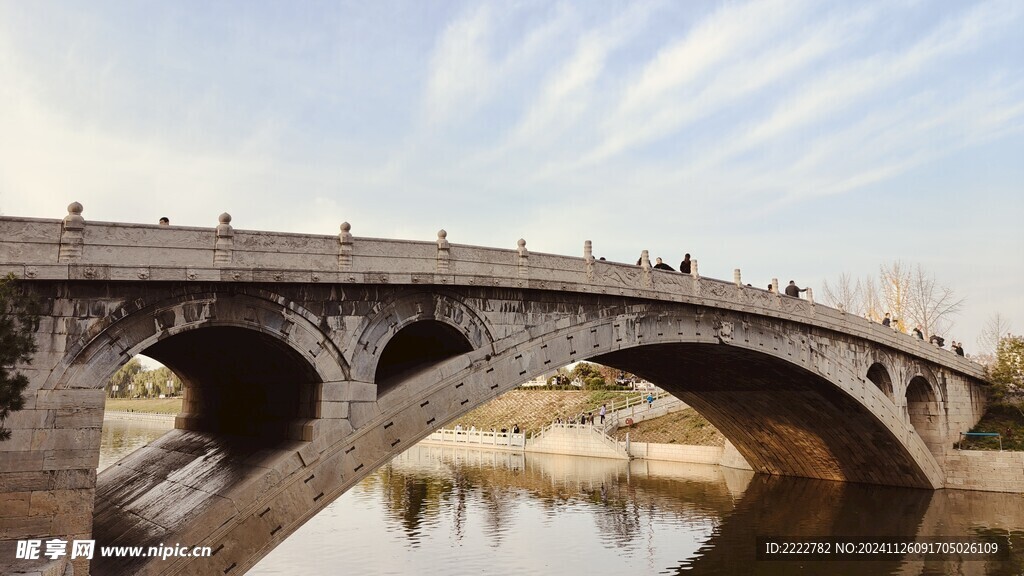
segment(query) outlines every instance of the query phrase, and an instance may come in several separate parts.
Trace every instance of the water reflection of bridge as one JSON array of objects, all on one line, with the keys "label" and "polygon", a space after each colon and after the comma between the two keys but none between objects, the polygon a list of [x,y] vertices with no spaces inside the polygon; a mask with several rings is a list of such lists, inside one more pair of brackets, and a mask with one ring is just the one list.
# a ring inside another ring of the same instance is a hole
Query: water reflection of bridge
[{"label": "water reflection of bridge", "polygon": [[654,514],[672,514],[707,535],[697,551],[674,568],[681,574],[790,574],[795,572],[841,574],[1019,574],[1024,568],[1024,557],[1012,556],[1009,561],[927,562],[897,557],[890,561],[816,562],[756,561],[757,537],[790,538],[869,538],[890,537],[927,539],[939,537],[984,538],[1020,548],[1024,537],[1024,503],[1019,495],[953,491],[933,491],[767,476],[709,465],[645,461],[623,461],[442,446],[415,446],[362,483],[357,491],[384,490],[390,515],[410,537],[418,537],[425,523],[446,508],[456,509],[456,538],[464,528],[467,492],[478,491],[487,505],[486,525],[495,538],[502,539],[502,527],[513,524],[512,492],[525,490],[551,514],[557,514],[571,503],[587,502],[604,509],[594,518],[605,544],[627,548],[642,545],[644,518]]}]

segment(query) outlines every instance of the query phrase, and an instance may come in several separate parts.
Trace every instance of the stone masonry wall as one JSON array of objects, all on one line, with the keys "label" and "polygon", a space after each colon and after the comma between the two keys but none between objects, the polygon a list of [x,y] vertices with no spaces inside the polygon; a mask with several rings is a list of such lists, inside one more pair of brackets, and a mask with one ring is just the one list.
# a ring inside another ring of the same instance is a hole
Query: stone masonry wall
[{"label": "stone masonry wall", "polygon": [[993,451],[950,450],[947,454],[945,463],[947,488],[996,492],[1005,492],[1024,493],[1024,452]]}]

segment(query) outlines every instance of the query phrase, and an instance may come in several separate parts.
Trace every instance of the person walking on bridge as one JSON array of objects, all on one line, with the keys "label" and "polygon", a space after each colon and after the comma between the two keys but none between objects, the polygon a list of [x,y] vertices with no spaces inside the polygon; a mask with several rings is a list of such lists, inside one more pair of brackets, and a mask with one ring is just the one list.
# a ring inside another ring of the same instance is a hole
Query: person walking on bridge
[{"label": "person walking on bridge", "polygon": [[663,262],[662,258],[658,257],[656,260],[656,264],[654,267],[654,269],[669,271],[674,271],[674,269],[669,265]]},{"label": "person walking on bridge", "polygon": [[792,297],[799,297],[801,292],[807,291],[807,288],[801,289],[794,283],[796,281],[790,280],[788,285],[785,289],[785,295]]},{"label": "person walking on bridge", "polygon": [[680,262],[679,271],[684,274],[691,274],[691,257],[689,253],[685,253],[683,261]]},{"label": "person walking on bridge", "polygon": [[605,423],[605,420],[607,408],[606,404],[602,404],[599,411],[600,421],[602,425]]}]

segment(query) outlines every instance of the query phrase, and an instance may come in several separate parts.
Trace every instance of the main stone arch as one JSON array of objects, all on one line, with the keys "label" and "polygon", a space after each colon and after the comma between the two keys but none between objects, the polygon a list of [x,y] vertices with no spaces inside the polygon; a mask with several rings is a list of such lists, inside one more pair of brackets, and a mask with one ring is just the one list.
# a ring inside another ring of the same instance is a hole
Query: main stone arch
[{"label": "main stone arch", "polygon": [[[449,379],[446,374],[462,374],[453,391],[438,400],[451,408],[447,414],[427,420],[429,425],[438,425],[548,369],[587,358],[645,376],[699,409],[730,438],[756,470],[767,473],[932,488],[943,485],[940,466],[915,430],[907,427],[899,406],[845,357],[845,347],[827,344],[830,335],[805,332],[782,324],[767,325],[744,315],[719,312],[706,316],[700,308],[675,312],[655,308],[646,314],[627,313],[602,317],[565,330],[554,324],[494,343],[502,362],[495,366],[488,355],[465,368],[466,360],[454,360],[423,379],[416,377],[402,385],[419,390],[418,399],[443,392],[429,382]],[[732,368],[747,366],[746,382]],[[702,369],[687,372],[686,363],[697,363]],[[713,373],[718,370],[734,380],[728,383]],[[361,429],[366,422],[354,419],[353,426]]]}]

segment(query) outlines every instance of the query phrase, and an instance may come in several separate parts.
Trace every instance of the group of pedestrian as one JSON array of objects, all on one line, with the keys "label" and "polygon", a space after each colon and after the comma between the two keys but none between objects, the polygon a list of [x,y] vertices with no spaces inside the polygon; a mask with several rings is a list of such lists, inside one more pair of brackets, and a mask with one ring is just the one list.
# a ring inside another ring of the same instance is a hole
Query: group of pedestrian
[{"label": "group of pedestrian", "polygon": [[[898,320],[891,317],[890,313],[886,312],[881,322],[883,326],[891,328],[899,332]],[[939,348],[943,348],[945,341],[943,337],[933,333],[928,339],[929,343]],[[924,340],[925,336],[924,331],[919,323],[911,330],[911,335],[919,340]],[[962,342],[952,341],[950,350],[960,356],[966,356],[962,346]],[[866,318],[870,319],[870,314],[865,314]]]},{"label": "group of pedestrian", "polygon": [[[792,297],[799,298],[801,292],[806,292],[808,288],[799,288],[794,280],[790,280],[788,285],[784,288],[784,295]],[[771,293],[776,293],[776,287],[770,282],[767,287],[767,291]]]},{"label": "group of pedestrian", "polygon": [[[686,253],[679,266],[679,272],[686,274],[691,274],[691,257],[689,253]],[[676,271],[669,264],[665,263],[661,257],[657,257],[655,265],[652,267],[655,269],[667,271]],[[642,263],[643,257],[641,255],[636,264],[639,267]]]}]

